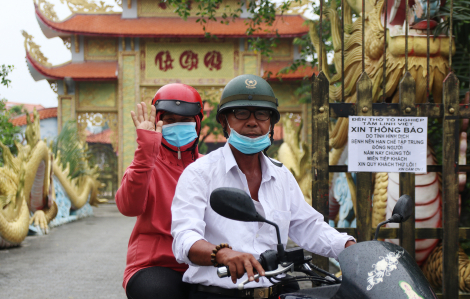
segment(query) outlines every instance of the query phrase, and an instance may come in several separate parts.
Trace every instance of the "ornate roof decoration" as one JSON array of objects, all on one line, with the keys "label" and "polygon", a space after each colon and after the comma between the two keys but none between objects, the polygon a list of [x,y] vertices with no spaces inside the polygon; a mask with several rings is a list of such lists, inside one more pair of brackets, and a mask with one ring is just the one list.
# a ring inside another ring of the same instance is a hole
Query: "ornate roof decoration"
[{"label": "ornate roof decoration", "polygon": [[33,42],[33,36],[28,34],[27,32],[23,30],[21,34],[25,37],[25,41],[24,44],[26,52],[38,63],[42,65],[47,67],[51,67],[52,65],[40,50],[40,46]]},{"label": "ornate roof decoration", "polygon": [[49,80],[47,80],[52,90],[57,94],[58,94],[58,85],[57,81]]},{"label": "ornate roof decoration", "polygon": [[118,6],[122,7],[122,0],[115,0],[115,1]]},{"label": "ornate roof decoration", "polygon": [[67,37],[61,37],[62,40],[64,44],[68,50],[71,50],[71,37],[69,36]]},{"label": "ornate roof decoration", "polygon": [[112,12],[112,10],[113,6],[109,5],[105,5],[105,1],[100,1],[99,5],[95,1],[79,0],[60,0],[63,5],[64,3],[68,6],[69,10],[73,13],[103,13]]},{"label": "ornate roof decoration", "polygon": [[37,7],[46,18],[55,22],[57,22],[60,20],[59,19],[56,13],[53,8],[54,8],[54,4],[52,4],[45,0],[37,0],[36,3]]}]

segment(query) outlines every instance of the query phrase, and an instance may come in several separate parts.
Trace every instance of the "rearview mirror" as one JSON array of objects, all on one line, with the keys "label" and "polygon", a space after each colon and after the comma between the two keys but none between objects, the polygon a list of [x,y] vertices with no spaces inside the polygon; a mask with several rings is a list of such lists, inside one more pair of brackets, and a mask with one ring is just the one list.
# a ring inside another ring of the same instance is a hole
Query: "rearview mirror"
[{"label": "rearview mirror", "polygon": [[404,222],[411,216],[412,212],[412,201],[410,196],[405,194],[400,197],[395,206],[392,212],[392,217],[390,222],[392,222],[399,223]]},{"label": "rearview mirror", "polygon": [[265,222],[266,220],[262,216],[258,214],[254,205],[253,201],[247,193],[239,189],[227,187],[222,187],[214,190],[210,196],[210,204],[213,210],[223,217],[238,221],[251,222]]}]

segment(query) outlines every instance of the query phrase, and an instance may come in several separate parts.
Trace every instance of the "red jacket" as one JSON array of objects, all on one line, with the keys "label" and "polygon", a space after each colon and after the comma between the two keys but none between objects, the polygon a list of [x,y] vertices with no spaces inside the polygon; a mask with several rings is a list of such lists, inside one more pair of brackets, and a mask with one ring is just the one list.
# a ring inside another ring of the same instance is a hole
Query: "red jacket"
[{"label": "red jacket", "polygon": [[[195,151],[195,156],[193,161],[192,151],[181,152],[181,161],[176,153],[161,145],[163,134],[147,130],[137,129],[137,140],[138,146],[133,161],[124,174],[120,187],[116,194],[116,203],[119,210],[124,216],[137,216],[137,220],[128,244],[127,263],[124,275],[123,287],[125,288],[130,278],[138,271],[144,268],[155,266],[167,267],[179,272],[184,273],[188,266],[177,262],[172,251],[171,220],[171,206],[178,180],[184,168],[201,156]],[[166,146],[174,148],[165,141]]]}]

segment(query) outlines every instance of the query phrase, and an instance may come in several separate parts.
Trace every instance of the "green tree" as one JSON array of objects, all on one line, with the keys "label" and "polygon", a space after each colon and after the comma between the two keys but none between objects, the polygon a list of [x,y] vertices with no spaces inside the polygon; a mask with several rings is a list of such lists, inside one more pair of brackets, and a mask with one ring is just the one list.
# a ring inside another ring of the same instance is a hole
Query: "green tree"
[{"label": "green tree", "polygon": [[2,65],[0,68],[0,76],[1,80],[0,84],[5,86],[9,88],[9,84],[11,84],[11,80],[10,80],[7,78],[9,73],[12,71],[14,67],[11,65]]},{"label": "green tree", "polygon": [[[9,121],[12,116],[6,108],[6,104],[7,100],[3,98],[4,99],[0,99],[0,141],[6,146],[8,146],[12,154],[17,154],[17,149],[15,145],[15,141],[21,141],[18,135],[21,131],[19,127],[16,127]],[[7,87],[12,83],[8,78],[9,73],[13,70],[13,66],[9,65],[2,65],[0,69],[0,76],[1,80],[0,84]],[[3,152],[0,156],[0,166],[3,166]],[[0,148],[0,152],[2,151]]]},{"label": "green tree", "polygon": [[73,179],[81,176],[90,174],[92,168],[89,162],[90,158],[90,152],[85,144],[81,143],[77,127],[76,121],[69,121],[64,124],[60,133],[52,142],[52,152],[56,158],[60,151],[60,161],[62,165],[69,165],[69,177]]},{"label": "green tree", "polygon": [[[453,0],[453,18],[452,35],[453,35],[456,48],[456,52],[452,58],[452,69],[460,81],[460,94],[461,98],[467,91],[470,91],[470,1],[466,0]],[[450,23],[450,1],[446,1],[445,6],[440,9],[439,16],[444,18],[444,22],[439,23],[434,32],[434,36],[437,36],[443,32],[448,34]]]},{"label": "green tree", "polygon": [[15,117],[26,113],[27,110],[25,109],[23,104],[19,105],[12,106],[9,110],[9,113],[11,117]]},{"label": "green tree", "polygon": [[[226,25],[241,17],[242,14],[245,10],[248,16],[244,19],[247,26],[246,33],[248,40],[249,47],[253,50],[260,52],[263,55],[269,57],[279,42],[279,35],[277,30],[264,29],[264,25],[272,26],[276,19],[276,15],[282,14],[286,12],[291,8],[292,4],[299,4],[303,2],[302,0],[288,0],[279,2],[275,2],[271,0],[245,1],[239,1],[237,5],[226,5],[222,14],[218,18],[216,15],[223,4],[223,0],[162,0],[163,3],[173,6],[181,18],[186,19],[191,15],[192,10],[197,18],[196,22],[202,26],[207,38],[218,38],[206,29],[206,25],[210,22],[215,22]],[[305,45],[301,51],[311,52],[310,43],[305,43],[302,41],[308,39],[308,34],[303,37],[295,39],[294,43]],[[254,35],[261,32],[269,32],[270,37],[265,38],[255,37]],[[293,65],[306,63],[305,59],[300,59]]]},{"label": "green tree", "polygon": [[206,154],[208,150],[207,144],[205,142],[208,136],[212,135],[215,136],[219,136],[223,134],[222,127],[218,123],[216,119],[217,110],[217,106],[219,102],[218,98],[213,96],[208,95],[207,93],[203,93],[202,95],[206,108],[209,107],[205,112],[207,113],[202,120],[201,125],[202,130],[200,136],[199,153]]}]

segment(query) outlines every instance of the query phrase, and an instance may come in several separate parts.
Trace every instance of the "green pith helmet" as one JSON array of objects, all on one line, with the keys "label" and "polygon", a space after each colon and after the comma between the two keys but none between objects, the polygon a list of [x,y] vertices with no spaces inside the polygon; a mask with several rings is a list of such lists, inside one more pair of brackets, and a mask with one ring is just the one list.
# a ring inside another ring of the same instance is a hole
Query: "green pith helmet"
[{"label": "green pith helmet", "polygon": [[278,102],[270,85],[261,77],[254,75],[240,75],[230,81],[224,88],[218,108],[217,113],[217,122],[219,122],[219,115],[230,108],[241,107],[252,107],[267,108],[272,111],[271,122],[273,125],[279,121],[280,115],[277,109]]}]

